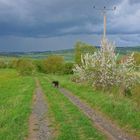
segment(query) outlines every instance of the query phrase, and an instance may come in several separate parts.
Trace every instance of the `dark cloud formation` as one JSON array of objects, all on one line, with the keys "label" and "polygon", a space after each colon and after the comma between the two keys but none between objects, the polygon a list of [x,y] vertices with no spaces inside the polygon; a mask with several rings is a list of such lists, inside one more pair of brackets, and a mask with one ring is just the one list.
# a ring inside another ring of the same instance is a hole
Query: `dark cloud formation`
[{"label": "dark cloud formation", "polygon": [[[134,13],[138,15],[140,3],[134,5],[132,9],[128,0],[124,0],[122,1],[118,0],[117,3],[113,0],[100,0],[102,1],[96,0],[76,0],[78,1],[72,0],[67,1],[65,0],[36,0],[0,0],[0,10],[1,8],[0,17],[0,30],[1,30],[0,34],[3,35],[25,36],[34,37],[50,37],[68,34],[95,33],[101,33],[102,29],[102,17],[100,12],[93,9],[93,5],[95,5],[99,8],[102,8],[106,4],[110,9],[113,5],[117,5],[118,9],[115,16],[113,13],[109,13],[112,19],[107,19],[110,27],[107,33],[118,33],[120,29],[120,33],[127,33],[126,29],[127,27],[123,29],[119,26],[126,26],[123,19],[125,15],[128,20],[132,20],[130,16]],[[132,29],[131,32],[136,31]],[[120,20],[120,22],[117,21]],[[137,19],[132,19],[135,20]]]},{"label": "dark cloud formation", "polygon": [[[56,45],[52,42],[56,41],[58,45],[59,44],[65,42],[65,48],[70,48],[66,46],[72,46],[74,41],[77,40],[81,35],[81,40],[87,36],[85,41],[90,42],[92,35],[97,36],[93,43],[98,45],[103,29],[102,16],[100,12],[93,9],[93,6],[96,5],[96,7],[101,8],[106,5],[110,8],[117,5],[117,10],[114,12],[108,12],[107,27],[107,32],[109,37],[113,38],[118,41],[117,43],[122,46],[126,44],[130,45],[134,44],[135,45],[140,43],[140,41],[137,36],[140,34],[140,29],[139,25],[140,21],[140,0],[76,0],[78,1],[72,0],[11,0],[0,0],[0,34],[1,40],[0,47],[0,51],[10,50],[10,47],[4,47],[12,44],[13,51],[22,49],[28,51],[27,46],[31,47],[29,50],[33,50],[31,45],[34,44],[34,49],[38,51],[37,45],[44,46],[48,47],[45,49],[50,49],[50,46],[54,46]],[[125,37],[122,37],[122,35],[128,37],[127,43]],[[68,37],[75,37],[75,39],[70,39]],[[61,41],[55,39],[60,37]],[[39,43],[30,43],[34,41]],[[8,42],[4,42],[7,38]],[[136,37],[136,43],[134,41]],[[49,41],[53,39],[54,41]],[[44,50],[44,47],[41,48]],[[132,41],[128,41],[132,39]]]}]

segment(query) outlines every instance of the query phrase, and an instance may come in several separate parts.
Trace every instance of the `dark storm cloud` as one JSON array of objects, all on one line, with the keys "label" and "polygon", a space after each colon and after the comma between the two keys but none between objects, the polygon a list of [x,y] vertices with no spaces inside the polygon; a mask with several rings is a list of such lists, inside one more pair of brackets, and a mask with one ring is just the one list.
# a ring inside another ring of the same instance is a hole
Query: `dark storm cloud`
[{"label": "dark storm cloud", "polygon": [[[130,43],[130,45],[135,44],[140,44],[140,39],[136,36],[140,36],[140,25],[139,27],[140,19],[140,0],[75,0],[14,0],[0,0],[0,40],[1,38],[0,46],[0,50],[11,50],[11,48],[20,50],[24,50],[26,44],[26,50],[32,50],[30,45],[34,45],[34,49],[39,46],[44,46],[41,50],[52,48],[49,46],[53,46],[64,43],[66,48],[72,47],[73,43],[80,38],[90,43],[93,34],[95,36],[93,44],[99,45],[99,41],[103,30],[103,18],[101,13],[92,8],[95,4],[97,8],[101,8],[105,5],[109,8],[113,7],[114,5],[117,6],[117,10],[115,12],[111,12],[111,11],[107,13],[107,29],[108,37],[111,37],[112,41],[114,39],[120,46],[125,45]],[[71,41],[70,37],[74,38]],[[128,36],[129,40],[126,39]],[[38,50],[38,48],[35,49]]]},{"label": "dark storm cloud", "polygon": [[101,8],[106,4],[109,8],[116,4],[117,8],[116,13],[110,12],[108,14],[108,33],[113,34],[132,34],[136,32],[140,34],[140,29],[138,23],[140,20],[140,9],[139,11],[140,3],[138,0],[115,0],[117,1],[111,0],[76,0],[78,1],[72,0],[67,1],[65,0],[26,0],[0,0],[0,35],[26,36],[33,37],[49,37],[62,35],[69,34],[79,34],[84,33],[89,34],[93,33],[98,34],[102,32],[102,17],[100,12],[93,9],[93,5],[96,5],[97,8]]},{"label": "dark storm cloud", "polygon": [[93,9],[93,5],[95,4],[96,6],[100,8],[104,5],[108,4],[108,7],[113,6],[111,5],[115,4],[113,0],[102,0],[102,3],[97,0],[76,0],[78,1],[72,0],[68,1],[64,0],[52,0],[54,1],[48,0],[11,0],[0,0],[0,10],[1,8],[0,17],[0,31],[1,29],[0,35],[4,35],[25,36],[30,36],[34,37],[47,36],[45,37],[69,34],[80,34],[85,32],[86,33],[101,33],[101,28],[100,26],[102,22],[101,13]]}]

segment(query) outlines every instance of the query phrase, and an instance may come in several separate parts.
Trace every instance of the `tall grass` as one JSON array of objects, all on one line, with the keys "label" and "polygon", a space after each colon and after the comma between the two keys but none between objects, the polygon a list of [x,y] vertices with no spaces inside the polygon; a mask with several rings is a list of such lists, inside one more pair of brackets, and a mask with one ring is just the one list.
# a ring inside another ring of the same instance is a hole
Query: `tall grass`
[{"label": "tall grass", "polygon": [[31,104],[33,92],[35,85],[33,79],[30,77],[19,77],[16,72],[17,71],[12,70],[8,70],[4,69],[6,70],[0,70],[0,140],[24,140],[28,132],[28,121],[29,115],[31,111]]},{"label": "tall grass", "polygon": [[40,78],[41,82],[41,84],[46,95],[49,106],[49,110],[50,118],[52,121],[53,128],[55,129],[55,139],[58,140],[94,140],[100,140],[105,139],[94,127],[89,119],[75,106],[62,94],[56,89],[54,89],[50,83],[43,78]]},{"label": "tall grass", "polygon": [[[133,97],[131,98],[121,96],[120,97],[118,93],[105,93],[100,91],[96,91],[91,87],[90,87],[87,85],[82,85],[71,82],[70,77],[71,76],[56,76],[52,75],[48,77],[51,79],[59,80],[61,85],[62,86],[68,89],[81,99],[88,103],[91,107],[93,107],[102,112],[109,118],[117,123],[127,131],[134,133],[136,135],[140,136],[140,109],[136,102],[133,99]],[[140,102],[140,99],[138,99],[139,96],[137,94],[137,99],[136,100]],[[135,90],[139,90],[138,86],[137,87]]]}]

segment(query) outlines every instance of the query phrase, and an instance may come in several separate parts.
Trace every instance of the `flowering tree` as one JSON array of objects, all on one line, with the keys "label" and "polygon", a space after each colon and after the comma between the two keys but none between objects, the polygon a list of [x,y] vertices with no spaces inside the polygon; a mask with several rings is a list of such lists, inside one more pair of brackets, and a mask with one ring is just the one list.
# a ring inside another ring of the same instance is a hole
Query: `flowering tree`
[{"label": "flowering tree", "polygon": [[134,70],[134,63],[133,54],[130,56],[128,56],[125,62],[118,64],[117,61],[119,55],[115,53],[115,45],[111,43],[105,39],[104,38],[101,42],[101,49],[94,53],[95,54],[90,54],[88,53],[81,56],[81,63],[80,65],[76,64],[73,70],[75,74],[76,75],[77,75],[80,81],[86,81],[90,83],[95,87],[98,88],[107,89],[113,86],[118,86],[123,85],[124,90],[127,89],[131,88],[136,78],[133,74]]}]

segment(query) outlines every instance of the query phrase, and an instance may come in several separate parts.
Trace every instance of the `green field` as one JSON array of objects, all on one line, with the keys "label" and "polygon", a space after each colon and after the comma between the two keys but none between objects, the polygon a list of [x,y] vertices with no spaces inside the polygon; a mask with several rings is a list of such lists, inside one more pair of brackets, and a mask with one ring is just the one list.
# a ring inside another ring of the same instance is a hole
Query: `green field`
[{"label": "green field", "polygon": [[[20,52],[22,53],[17,52],[9,53],[11,52],[7,53],[0,53],[0,57],[3,58],[12,58],[10,57],[17,58],[21,58],[19,57],[26,58],[41,59],[45,59],[49,56],[52,55],[56,55],[63,56],[66,61],[68,61],[73,62],[74,60],[74,49],[72,48],[73,49],[63,50],[50,51],[42,52],[26,52],[24,53]],[[126,55],[128,53],[135,52],[137,52],[135,51],[140,52],[140,48],[139,46],[137,47],[118,47],[116,48],[116,52],[120,54],[121,55]],[[100,48],[98,47],[97,47],[98,49]]]},{"label": "green field", "polygon": [[[28,133],[29,123],[29,116],[31,112],[32,100],[33,94],[35,87],[34,78],[32,77],[25,77],[19,76],[17,72],[15,70],[1,69],[0,72],[0,139],[3,140],[24,140],[26,136],[27,138]],[[75,140],[82,140],[87,139],[85,138],[92,139],[93,138],[97,140],[102,140],[106,138],[96,130],[89,119],[63,95],[59,93],[59,91],[53,88],[51,84],[45,79],[44,80],[44,75],[39,77],[40,73],[38,76],[41,82],[44,92],[46,96],[46,102],[48,102],[49,106],[49,118],[51,122],[52,127],[55,131],[55,139],[60,140],[64,140],[68,139]]]},{"label": "green field", "polygon": [[0,70],[0,140],[24,140],[24,138],[28,133],[28,120],[31,109],[32,97],[35,86],[33,79],[30,77],[19,77],[15,71],[13,70],[9,70],[3,69],[5,70]]},{"label": "green field", "polygon": [[[49,80],[57,80],[60,82],[61,86],[71,91],[75,95],[102,114],[107,118],[111,120],[127,131],[131,133],[140,137],[140,108],[136,101],[131,97],[127,97],[119,96],[114,93],[107,93],[99,91],[94,91],[92,87],[85,85],[76,84],[71,81],[71,75],[61,75],[63,76],[40,74],[39,72],[36,76],[40,81],[42,87],[45,94],[46,100],[49,106],[49,118],[52,130],[56,140],[79,140],[92,139],[99,140],[106,139],[106,137],[98,131],[92,123],[90,119],[86,116],[62,94],[60,93],[58,89],[53,88]],[[0,140],[24,140],[28,134],[29,124],[28,122],[31,111],[32,100],[35,87],[34,77],[28,76],[19,76],[15,70],[7,69],[1,69],[0,72]]]},{"label": "green field", "polygon": [[22,53],[17,53],[19,52],[15,53],[0,53],[0,58],[4,59],[8,59],[9,57],[9,59],[14,58],[26,58],[37,59],[41,60],[39,59],[45,59],[49,56],[52,55],[56,55],[64,57],[65,60],[69,62],[73,62],[74,60],[74,50],[72,49],[68,50],[62,50],[54,51],[38,52]]}]

